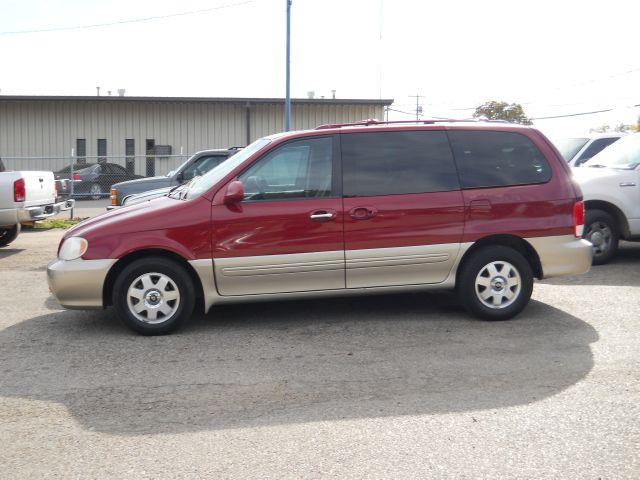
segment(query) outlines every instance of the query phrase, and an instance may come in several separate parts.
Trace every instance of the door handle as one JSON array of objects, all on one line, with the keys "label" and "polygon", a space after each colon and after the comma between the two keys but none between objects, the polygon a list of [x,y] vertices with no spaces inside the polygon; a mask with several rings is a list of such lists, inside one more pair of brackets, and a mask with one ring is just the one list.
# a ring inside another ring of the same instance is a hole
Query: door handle
[{"label": "door handle", "polygon": [[309,217],[312,221],[323,222],[327,221],[332,220],[336,217],[336,212],[329,210],[319,210],[311,213]]},{"label": "door handle", "polygon": [[358,206],[351,209],[349,213],[352,219],[357,220],[364,220],[372,218],[377,215],[378,211],[375,207]]},{"label": "door handle", "polygon": [[636,185],[636,183],[634,182],[628,181],[630,182],[623,182],[619,183],[619,186],[622,187],[635,187]]}]

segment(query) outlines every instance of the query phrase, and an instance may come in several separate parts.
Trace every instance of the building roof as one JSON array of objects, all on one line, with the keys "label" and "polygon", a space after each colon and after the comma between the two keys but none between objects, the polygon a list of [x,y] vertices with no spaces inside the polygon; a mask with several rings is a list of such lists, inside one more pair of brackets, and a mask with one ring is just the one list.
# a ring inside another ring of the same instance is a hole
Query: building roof
[{"label": "building roof", "polygon": [[[229,103],[244,104],[248,103],[253,104],[281,104],[285,102],[284,98],[216,97],[162,97],[140,96],[94,96],[52,96],[30,95],[0,95],[0,101],[84,101],[107,102],[128,102],[195,103]],[[339,98],[335,99],[319,98],[291,98],[292,104],[326,104],[355,105],[359,104],[388,106],[393,103],[393,99],[345,99]]]}]

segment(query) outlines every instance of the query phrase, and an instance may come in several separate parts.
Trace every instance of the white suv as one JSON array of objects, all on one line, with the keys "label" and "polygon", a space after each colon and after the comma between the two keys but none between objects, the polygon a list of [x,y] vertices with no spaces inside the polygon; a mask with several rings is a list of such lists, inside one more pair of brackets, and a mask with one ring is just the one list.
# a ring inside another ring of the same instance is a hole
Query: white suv
[{"label": "white suv", "polygon": [[573,168],[574,176],[583,191],[586,210],[584,237],[593,244],[594,252],[593,264],[605,264],[615,255],[620,239],[640,242],[640,133],[635,133],[624,137],[598,154],[578,168]]}]

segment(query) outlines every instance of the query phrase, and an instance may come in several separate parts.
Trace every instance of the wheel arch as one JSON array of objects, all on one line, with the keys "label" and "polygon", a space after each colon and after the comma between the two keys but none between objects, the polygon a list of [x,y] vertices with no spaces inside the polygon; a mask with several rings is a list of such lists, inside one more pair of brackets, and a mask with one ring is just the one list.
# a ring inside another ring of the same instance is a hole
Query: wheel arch
[{"label": "wheel arch", "polygon": [[618,227],[621,238],[625,239],[630,237],[630,228],[626,216],[622,210],[614,204],[607,201],[599,200],[588,200],[584,202],[586,210],[601,210],[612,215]]},{"label": "wheel arch", "polygon": [[515,235],[505,234],[497,234],[484,237],[474,242],[472,246],[467,249],[460,261],[456,274],[456,284],[458,284],[460,275],[464,268],[465,264],[473,255],[477,251],[488,246],[502,246],[514,249],[524,256],[530,265],[535,278],[540,279],[543,277],[542,265],[538,254],[532,245],[524,239]]},{"label": "wheel arch", "polygon": [[184,267],[192,280],[196,294],[196,307],[204,312],[204,293],[202,283],[196,271],[185,258],[172,251],[156,248],[139,250],[129,253],[118,260],[110,269],[104,281],[102,294],[104,307],[112,305],[112,293],[115,282],[119,274],[131,263],[139,259],[151,256],[162,257],[172,260]]}]

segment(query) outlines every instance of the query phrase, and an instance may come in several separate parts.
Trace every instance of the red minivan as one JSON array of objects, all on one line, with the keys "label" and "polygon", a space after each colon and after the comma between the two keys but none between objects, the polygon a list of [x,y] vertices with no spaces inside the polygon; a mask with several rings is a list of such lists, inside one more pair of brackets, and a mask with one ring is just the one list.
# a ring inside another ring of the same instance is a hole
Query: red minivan
[{"label": "red minivan", "polygon": [[108,213],[79,224],[62,238],[57,259],[47,267],[50,289],[65,308],[113,308],[131,329],[146,335],[170,333],[190,317],[196,305],[206,311],[218,303],[328,295],[428,289],[455,289],[468,312],[487,320],[507,320],[522,311],[530,299],[534,278],[581,274],[590,269],[592,247],[581,238],[584,214],[581,193],[562,158],[546,137],[534,128],[496,122],[445,121],[383,122],[372,120],[349,125],[325,125],[312,130],[279,134],[261,138],[214,169],[161,198]]}]

